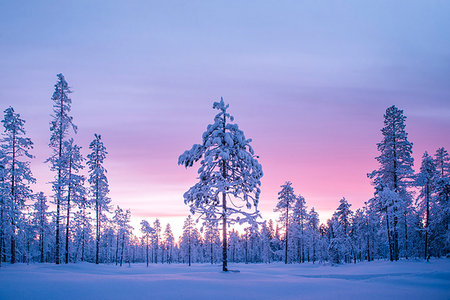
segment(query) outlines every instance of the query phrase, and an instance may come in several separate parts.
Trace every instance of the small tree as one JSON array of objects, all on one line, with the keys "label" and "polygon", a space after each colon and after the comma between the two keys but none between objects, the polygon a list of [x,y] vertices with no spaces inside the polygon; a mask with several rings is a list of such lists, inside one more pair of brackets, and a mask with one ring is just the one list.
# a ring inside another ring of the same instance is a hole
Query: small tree
[{"label": "small tree", "polygon": [[208,126],[202,137],[203,143],[194,145],[191,149],[184,152],[178,159],[178,164],[187,167],[192,167],[194,162],[200,160],[199,181],[184,194],[184,203],[190,206],[192,213],[200,213],[199,218],[209,219],[215,222],[222,221],[222,239],[223,245],[222,254],[223,258],[222,270],[227,272],[227,225],[237,222],[242,223],[248,222],[252,224],[259,215],[258,207],[260,191],[260,179],[263,175],[261,166],[258,162],[250,143],[252,139],[246,139],[244,134],[236,124],[231,123],[235,119],[227,112],[228,106],[222,100],[213,104],[213,108],[220,112],[214,117],[214,123]]}]

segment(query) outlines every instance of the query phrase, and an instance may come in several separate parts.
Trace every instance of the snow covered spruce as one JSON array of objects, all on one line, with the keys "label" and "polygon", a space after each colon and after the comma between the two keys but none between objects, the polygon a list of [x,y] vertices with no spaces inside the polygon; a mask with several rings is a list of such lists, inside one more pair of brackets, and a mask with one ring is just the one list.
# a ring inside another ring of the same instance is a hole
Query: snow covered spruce
[{"label": "snow covered spruce", "polygon": [[198,172],[200,180],[184,194],[185,203],[189,205],[193,214],[198,213],[200,218],[206,221],[215,223],[222,222],[223,257],[222,266],[223,271],[228,271],[227,264],[227,226],[238,222],[239,224],[248,223],[253,224],[260,215],[257,208],[260,194],[260,180],[263,175],[262,169],[250,144],[251,139],[246,139],[244,133],[239,128],[237,124],[233,124],[234,118],[227,111],[229,105],[224,103],[223,98],[218,102],[214,102],[213,107],[219,111],[214,119],[214,123],[207,126],[207,130],[202,135],[202,144],[194,144],[191,149],[184,152],[178,159],[178,164],[188,167],[192,167],[194,162],[201,160]]}]

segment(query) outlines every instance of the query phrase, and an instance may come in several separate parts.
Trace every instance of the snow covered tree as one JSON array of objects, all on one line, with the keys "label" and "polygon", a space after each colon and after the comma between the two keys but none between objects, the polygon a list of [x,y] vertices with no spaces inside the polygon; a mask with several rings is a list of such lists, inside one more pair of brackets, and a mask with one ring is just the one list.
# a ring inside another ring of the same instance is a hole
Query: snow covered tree
[{"label": "snow covered tree", "polygon": [[[367,175],[373,180],[375,188],[375,197],[371,200],[376,202],[380,199],[376,195],[383,190],[388,189],[393,191],[399,195],[400,202],[392,207],[392,243],[388,243],[391,248],[393,260],[399,260],[399,215],[403,214],[404,219],[405,243],[407,247],[407,212],[411,201],[411,197],[406,188],[411,181],[413,174],[412,144],[408,141],[405,129],[405,124],[406,116],[403,115],[403,111],[394,106],[390,106],[386,111],[384,118],[384,126],[381,131],[384,139],[376,145],[381,154],[375,159],[380,163],[380,168]],[[386,213],[390,208],[384,207]],[[379,204],[375,206],[381,207]]]},{"label": "snow covered tree", "polygon": [[306,202],[303,196],[298,195],[295,200],[292,210],[292,220],[294,225],[293,227],[295,235],[295,238],[297,242],[296,249],[297,247],[297,253],[296,257],[298,262],[305,262],[305,238],[304,236],[306,224],[308,217],[306,206]]},{"label": "snow covered tree", "polygon": [[420,171],[416,178],[416,185],[420,188],[420,192],[418,200],[418,208],[424,215],[425,226],[424,227],[425,234],[424,247],[424,258],[428,260],[429,249],[430,223],[430,207],[434,208],[435,196],[434,198],[439,174],[436,167],[433,159],[426,151],[423,156]]},{"label": "snow covered tree", "polygon": [[350,260],[350,254],[352,253],[351,244],[349,237],[349,232],[351,224],[351,221],[353,213],[350,209],[351,206],[344,197],[340,200],[340,204],[335,213],[334,214],[337,222],[334,225],[335,236],[338,240],[339,251],[344,257],[345,262],[348,263]]},{"label": "snow covered tree", "polygon": [[36,227],[39,238],[39,242],[40,262],[43,263],[45,262],[45,251],[44,247],[45,247],[46,234],[48,231],[48,222],[47,218],[49,213],[47,212],[48,206],[46,203],[46,198],[42,191],[37,196],[34,205],[34,223]]},{"label": "snow covered tree", "polygon": [[143,238],[145,243],[146,251],[146,262],[148,268],[149,262],[149,239],[151,235],[152,233],[153,235],[154,230],[146,220],[142,220],[140,224],[141,224],[141,231],[143,234]]},{"label": "snow covered tree", "polygon": [[77,204],[78,209],[75,213],[74,218],[74,233],[77,247],[75,253],[75,261],[77,261],[78,255],[80,251],[80,260],[85,262],[86,256],[86,247],[89,243],[91,239],[91,230],[92,232],[91,219],[89,209],[91,206],[91,202],[87,198],[85,194]]},{"label": "snow covered tree", "polygon": [[278,198],[279,202],[278,202],[274,211],[276,212],[280,212],[280,223],[284,224],[285,230],[285,236],[284,240],[285,244],[285,265],[288,261],[288,245],[289,227],[291,223],[293,206],[297,198],[292,187],[292,183],[288,181],[283,185],[281,186],[281,190],[278,194]]},{"label": "snow covered tree", "polygon": [[154,252],[154,259],[155,263],[158,263],[158,258],[160,250],[161,232],[161,225],[159,219],[156,219],[153,224],[153,228],[154,230],[152,234],[152,248]]},{"label": "snow covered tree", "polygon": [[[116,228],[117,241],[116,248],[116,266],[118,261],[120,261],[120,266],[122,266],[124,257],[124,251],[126,247],[126,244],[129,240],[129,236],[131,232],[132,228],[129,224],[130,222],[131,213],[129,209],[125,211],[118,206],[113,217],[113,222]],[[118,260],[119,253],[119,241],[121,241],[120,260]]]},{"label": "snow covered tree", "polygon": [[5,156],[1,147],[0,148],[0,267],[3,260],[4,254],[3,248],[4,246],[5,237],[6,219],[7,221],[6,215],[8,208],[7,203],[8,205],[9,196],[8,198],[9,189],[6,183]]},{"label": "snow covered tree", "polygon": [[207,248],[207,252],[209,256],[209,260],[211,264],[213,264],[215,260],[216,255],[215,254],[217,250],[218,249],[216,249],[220,242],[219,237],[219,232],[217,227],[217,223],[214,222],[210,220],[207,220],[204,225],[205,229],[205,247]]},{"label": "snow covered tree", "polygon": [[31,139],[25,136],[26,133],[24,127],[25,121],[21,119],[19,114],[15,112],[13,108],[9,107],[4,112],[4,118],[2,121],[4,128],[3,136],[1,145],[1,149],[3,153],[2,164],[4,166],[3,175],[3,184],[6,191],[3,199],[6,215],[9,220],[10,225],[11,257],[11,263],[15,263],[16,259],[16,247],[15,240],[17,228],[17,221],[21,214],[21,210],[24,206],[26,201],[32,198],[32,192],[29,185],[35,182],[29,167],[29,160],[33,157],[28,151],[34,147]]},{"label": "snow covered tree", "polygon": [[450,195],[450,158],[449,154],[445,148],[441,147],[436,152],[434,160],[435,162],[436,168],[439,174],[439,178],[437,181],[436,191],[437,195],[436,208],[437,213],[436,215],[437,219],[435,220],[437,224],[437,238],[441,246],[436,247],[438,250],[443,252],[444,255],[450,253],[450,203],[449,199]]},{"label": "snow covered tree", "polygon": [[180,243],[180,247],[184,250],[184,258],[186,258],[187,256],[188,265],[191,266],[192,251],[193,245],[194,222],[191,216],[189,214],[184,223],[183,230],[183,232]]},{"label": "snow covered tree", "polygon": [[60,224],[61,204],[63,200],[64,179],[63,172],[67,167],[63,158],[64,142],[71,128],[76,134],[77,128],[72,122],[73,118],[69,114],[71,110],[71,100],[69,96],[71,91],[63,75],[64,74],[57,74],[58,80],[55,85],[55,89],[51,99],[53,102],[53,109],[52,120],[50,123],[51,136],[49,145],[52,150],[52,156],[45,162],[50,162],[51,166],[51,170],[57,173],[53,182],[52,183],[54,194],[55,192],[54,198],[56,206],[56,229],[55,233],[56,237],[55,254],[56,260],[56,264],[60,264]]},{"label": "snow covered tree", "polygon": [[108,181],[106,175],[107,172],[103,165],[107,152],[105,147],[101,139],[101,135],[95,134],[95,138],[90,144],[89,148],[92,152],[87,156],[88,160],[87,164],[89,168],[89,176],[88,181],[91,186],[90,190],[92,196],[92,200],[96,215],[96,256],[95,261],[97,265],[99,262],[99,249],[100,245],[101,223],[104,213],[109,211],[110,198],[108,197],[109,189]]},{"label": "snow covered tree", "polygon": [[316,256],[317,242],[319,238],[319,224],[320,222],[318,213],[315,211],[314,206],[310,211],[308,220],[309,236],[311,241],[312,253],[312,260],[314,264],[316,260]]},{"label": "snow covered tree", "polygon": [[[235,223],[254,222],[259,215],[258,208],[260,189],[260,179],[263,175],[261,166],[258,162],[250,143],[252,139],[246,139],[244,133],[239,128],[237,124],[233,124],[234,118],[227,112],[228,106],[222,100],[213,104],[213,108],[220,111],[214,118],[214,123],[208,126],[202,137],[203,143],[194,145],[191,149],[184,152],[178,159],[178,164],[187,167],[192,167],[193,163],[200,160],[199,181],[184,194],[184,202],[190,206],[192,213],[200,213],[200,218],[210,219],[215,222],[222,221],[223,262],[222,267],[223,271],[227,271],[227,225]],[[227,202],[227,195],[230,201]]]},{"label": "snow covered tree", "polygon": [[[167,263],[172,263],[173,259],[174,245],[174,238],[170,224],[167,224],[165,230],[164,229],[164,234],[163,249],[165,253],[165,259]],[[162,262],[164,262],[164,256],[163,254]]]},{"label": "snow covered tree", "polygon": [[85,178],[78,173],[85,167],[82,164],[84,159],[80,152],[81,147],[77,146],[71,138],[67,141],[64,141],[64,147],[62,159],[66,168],[62,169],[63,184],[67,188],[65,206],[66,204],[66,232],[65,255],[65,263],[69,263],[69,250],[70,232],[69,234],[70,224],[71,208],[74,203],[78,203],[84,199],[86,193],[83,185]]}]

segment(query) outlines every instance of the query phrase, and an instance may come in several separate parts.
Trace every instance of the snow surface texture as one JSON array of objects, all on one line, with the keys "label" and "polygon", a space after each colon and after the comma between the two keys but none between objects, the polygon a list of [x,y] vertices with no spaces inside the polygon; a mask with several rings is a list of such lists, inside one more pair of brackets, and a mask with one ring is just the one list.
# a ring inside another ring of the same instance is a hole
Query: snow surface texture
[{"label": "snow surface texture", "polygon": [[64,265],[44,264],[24,265],[26,264],[4,265],[0,270],[0,299],[179,299],[303,299],[409,299],[450,299],[450,259],[440,259],[428,263],[421,261],[401,261],[394,263],[382,261],[335,266],[315,264],[287,265],[277,263],[271,264],[231,264],[229,269],[240,269],[239,273],[221,273],[218,265],[196,264],[191,267],[180,264],[164,264],[152,265],[147,269],[143,263],[120,268],[114,265],[97,265],[85,263]]}]

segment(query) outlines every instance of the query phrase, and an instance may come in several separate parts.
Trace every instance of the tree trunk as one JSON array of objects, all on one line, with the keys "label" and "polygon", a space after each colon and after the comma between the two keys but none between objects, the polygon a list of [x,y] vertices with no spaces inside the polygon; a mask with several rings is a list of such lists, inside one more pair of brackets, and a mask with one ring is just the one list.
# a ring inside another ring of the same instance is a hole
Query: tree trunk
[{"label": "tree trunk", "polygon": [[11,219],[12,217],[11,223],[12,227],[11,238],[11,264],[15,264],[15,220],[14,222],[15,216],[15,206],[16,202],[15,185],[15,156],[16,152],[15,147],[15,129],[13,132],[13,136],[12,163],[11,170],[12,168],[11,177],[11,197],[12,195],[11,204]]},{"label": "tree trunk", "polygon": [[391,237],[389,222],[389,220],[388,211],[386,207],[386,219],[387,229],[388,241],[389,247],[390,261],[392,261],[394,260],[393,253]]},{"label": "tree trunk", "polygon": [[148,268],[149,265],[149,246],[148,241],[148,237],[147,235],[146,242],[146,262]]},{"label": "tree trunk", "polygon": [[124,233],[122,237],[122,242],[121,255],[120,262],[120,266],[122,266],[123,261],[124,245],[124,237],[125,239]]},{"label": "tree trunk", "polygon": [[428,261],[428,239],[429,221],[429,199],[430,193],[428,183],[425,187],[426,191],[425,190],[426,196],[426,216],[425,235],[425,247],[424,256],[427,261]]},{"label": "tree trunk", "polygon": [[[228,271],[227,264],[227,227],[226,229],[227,223],[227,218],[226,213],[227,209],[226,200],[226,194],[224,191],[222,194],[222,208],[223,212],[222,216],[223,226],[222,230],[223,242],[223,247],[222,252],[223,256],[222,269],[224,272]],[[225,174],[225,170],[224,168],[224,172]]]},{"label": "tree trunk", "polygon": [[71,181],[70,183],[71,177],[72,157],[70,157],[68,170],[69,182],[67,198],[67,208],[66,227],[66,236],[65,255],[65,263],[68,264],[69,260],[69,237],[70,217],[70,210],[71,190]]}]

